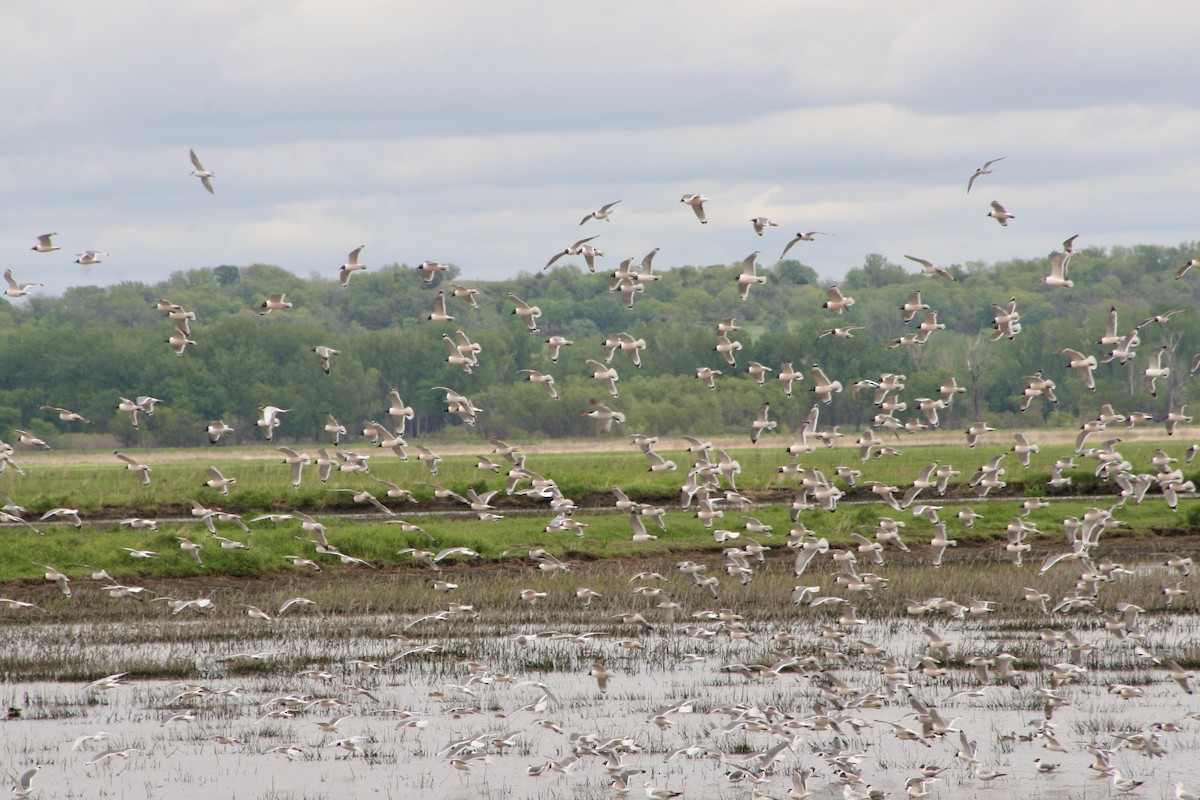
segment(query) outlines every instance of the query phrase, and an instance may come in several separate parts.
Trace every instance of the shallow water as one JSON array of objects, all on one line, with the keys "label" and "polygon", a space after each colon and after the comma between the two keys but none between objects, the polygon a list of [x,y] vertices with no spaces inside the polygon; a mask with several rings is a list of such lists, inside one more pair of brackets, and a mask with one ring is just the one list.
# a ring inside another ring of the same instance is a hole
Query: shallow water
[{"label": "shallow water", "polygon": [[[782,629],[800,637],[790,652],[813,653],[829,615],[805,608],[788,625],[751,625],[755,641],[698,641],[657,622],[653,632],[622,624],[581,644],[541,639],[520,647],[509,634],[536,631],[518,620],[460,621],[441,628],[420,625],[421,644],[439,643],[442,653],[412,655],[382,670],[358,670],[341,663],[352,657],[384,661],[405,649],[384,636],[392,621],[381,617],[296,618],[275,623],[288,629],[235,642],[180,637],[180,620],[140,621],[137,644],[120,643],[126,626],[6,626],[5,637],[34,656],[82,646],[96,664],[120,664],[121,658],[195,664],[190,679],[213,690],[241,686],[245,696],[168,704],[181,688],[166,680],[141,680],[104,692],[84,688],[87,681],[3,683],[0,702],[23,709],[23,717],[0,726],[4,762],[13,774],[39,762],[33,797],[194,798],[439,797],[452,798],[587,798],[616,796],[599,756],[584,756],[567,772],[528,776],[527,768],[571,755],[570,733],[592,733],[598,738],[629,737],[637,750],[622,756],[628,768],[646,770],[630,780],[637,798],[645,781],[699,798],[751,797],[751,783],[728,780],[739,763],[781,740],[765,731],[723,731],[732,719],[716,706],[741,704],[803,719],[819,699],[820,672],[750,680],[720,668],[729,662],[772,663],[771,636]],[[959,665],[939,679],[916,677],[911,691],[978,743],[978,757],[986,768],[1007,774],[987,784],[977,779],[953,756],[959,748],[957,733],[922,744],[895,738],[887,721],[917,727],[905,696],[890,697],[882,708],[848,711],[868,725],[857,735],[844,726],[846,750],[860,753],[862,781],[899,798],[921,763],[949,767],[940,781],[929,785],[933,797],[1112,797],[1111,782],[1093,777],[1085,744],[1113,745],[1115,733],[1148,732],[1152,723],[1177,722],[1182,732],[1160,734],[1165,754],[1155,759],[1123,747],[1112,760],[1123,775],[1146,781],[1138,796],[1170,797],[1174,781],[1200,786],[1200,723],[1186,716],[1200,709],[1160,668],[1148,667],[1122,642],[1079,617],[1065,620],[1098,646],[1080,683],[1062,690],[1071,704],[1053,713],[1056,736],[1067,752],[1051,752],[1042,739],[1006,745],[1001,735],[1028,732],[1043,713],[1034,689],[1045,684],[1045,665],[1067,660],[1064,651],[1041,643],[1028,623],[993,614],[979,621],[926,617],[873,620],[847,637],[879,643],[904,662],[928,642],[921,628],[933,626],[963,658],[1003,648],[1029,661],[1024,687],[991,689],[984,698],[944,700],[950,692],[979,683],[974,672]],[[794,770],[812,767],[814,798],[844,796],[834,769],[811,749],[831,744],[836,733],[794,726],[795,742],[763,776],[762,796],[784,797]],[[516,745],[461,773],[441,753],[450,741],[516,731]],[[260,721],[267,699],[286,693],[343,699],[349,708],[312,708],[289,719]],[[1196,616],[1145,620],[1152,651],[1196,640]],[[834,671],[845,684],[885,693],[880,670],[855,644],[845,644],[850,662]],[[469,659],[512,677],[462,691]],[[656,709],[694,698],[695,712],[669,714],[665,731],[647,721]],[[691,744],[726,753],[724,760],[665,756]],[[87,765],[98,752],[137,746],[130,759]],[[275,651],[258,672],[250,660],[222,661],[224,654]],[[538,700],[542,691],[521,681],[543,682],[557,698],[538,711],[519,709]],[[604,694],[588,672],[599,661],[616,673]],[[1106,692],[1113,681],[1138,686],[1146,695],[1126,700]],[[329,682],[295,676],[298,665],[334,672]],[[350,735],[365,737],[359,754],[329,744]],[[71,750],[76,737],[104,730],[112,737]],[[336,733],[323,733],[312,723],[346,713]],[[401,729],[398,711],[410,711],[427,726]],[[268,749],[293,743],[303,751],[293,760]],[[162,721],[191,707],[197,710],[195,722]],[[1053,774],[1038,774],[1035,758],[1062,765]],[[353,682],[379,698],[353,697],[343,688]],[[237,739],[236,745],[218,745],[208,738],[220,734]],[[548,718],[564,730],[561,734],[533,722]],[[682,663],[685,652],[706,655],[700,663]],[[637,641],[642,649],[622,648],[618,640]]]}]

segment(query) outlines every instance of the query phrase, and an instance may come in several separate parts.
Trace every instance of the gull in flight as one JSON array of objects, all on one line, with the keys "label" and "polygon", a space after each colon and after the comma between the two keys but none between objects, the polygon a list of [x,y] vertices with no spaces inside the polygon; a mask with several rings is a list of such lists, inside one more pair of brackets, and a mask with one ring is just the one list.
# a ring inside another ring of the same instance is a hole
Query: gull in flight
[{"label": "gull in flight", "polygon": [[538,328],[537,320],[542,314],[541,309],[537,306],[531,306],[514,294],[508,293],[508,299],[516,305],[512,313],[521,318],[531,332],[537,332]]},{"label": "gull in flight", "polygon": [[549,269],[556,261],[565,256],[584,255],[584,246],[589,242],[599,237],[598,234],[577,241],[569,247],[555,254],[547,263],[543,269]]},{"label": "gull in flight", "polygon": [[316,355],[320,365],[325,374],[329,376],[331,369],[330,360],[333,356],[341,354],[341,351],[326,346],[320,345],[312,349]]},{"label": "gull in flight", "polygon": [[281,421],[278,415],[290,411],[287,409],[283,409],[269,405],[259,406],[259,418],[256,424],[262,431],[265,439],[270,442],[273,439],[274,429],[280,426]]},{"label": "gull in flight", "polygon": [[760,251],[755,251],[743,260],[741,273],[736,278],[738,285],[738,292],[741,299],[746,301],[751,286],[756,284],[761,285],[766,284],[766,276],[761,276],[756,273],[756,259],[760,255]]},{"label": "gull in flight", "polygon": [[111,255],[110,253],[92,250],[86,250],[84,253],[75,254],[78,256],[75,262],[82,265],[91,265],[101,263],[99,256],[107,256]]},{"label": "gull in flight", "polygon": [[922,265],[922,274],[927,275],[937,275],[952,281],[956,281],[956,278],[943,268],[927,260],[909,255],[905,255],[906,258]]},{"label": "gull in flight", "polygon": [[834,234],[818,231],[811,231],[809,232],[798,232],[786,245],[778,260],[782,260],[794,245],[802,241],[815,241],[814,235],[825,235],[830,236]]},{"label": "gull in flight", "polygon": [[58,233],[48,233],[37,236],[38,244],[31,248],[31,250],[42,253],[52,252],[61,249],[51,243],[51,237],[56,236]]},{"label": "gull in flight", "polygon": [[28,295],[29,289],[44,286],[40,283],[26,283],[20,284],[15,281],[11,269],[6,269],[3,276],[8,285],[4,293],[7,297],[18,298]]},{"label": "gull in flight", "polygon": [[415,269],[421,273],[426,284],[431,284],[439,272],[444,272],[449,270],[449,266],[432,260],[427,260],[418,265]]},{"label": "gull in flight", "polygon": [[762,236],[764,231],[768,227],[776,227],[779,225],[769,218],[760,216],[750,220],[757,235]]},{"label": "gull in flight", "polygon": [[581,226],[590,220],[601,220],[608,221],[616,205],[622,201],[618,200],[610,203],[605,204],[598,210],[591,212],[583,217],[580,223]]},{"label": "gull in flight", "polygon": [[291,309],[294,305],[289,301],[287,301],[285,292],[273,294],[266,300],[261,303],[259,309],[260,316],[268,314],[273,310],[284,309]]},{"label": "gull in flight", "polygon": [[151,481],[149,473],[151,469],[148,465],[142,464],[130,457],[118,451],[114,451],[114,455],[126,464],[126,468],[131,471],[136,472],[140,481],[143,486],[149,486]]},{"label": "gull in flight", "polygon": [[234,429],[226,424],[221,420],[210,421],[205,430],[211,444],[216,444],[224,434],[232,432]]},{"label": "gull in flight", "polygon": [[1000,157],[986,162],[972,174],[968,182],[967,194],[969,193],[976,179],[982,175],[992,174],[991,166],[1001,160],[1003,160],[1008,157]]},{"label": "gull in flight", "polygon": [[698,219],[703,224],[707,224],[706,214],[702,205],[710,199],[700,194],[684,194],[680,201],[690,206]]},{"label": "gull in flight", "polygon": [[993,201],[990,203],[992,210],[984,216],[993,218],[1002,226],[1007,227],[1009,219],[1015,219],[1015,215],[1008,213],[1002,205],[997,201]]},{"label": "gull in flight", "polygon": [[349,253],[347,261],[339,269],[338,279],[341,287],[346,288],[353,273],[359,270],[366,270],[367,266],[359,262],[358,258],[365,245],[361,245]]},{"label": "gull in flight", "polygon": [[46,405],[43,405],[39,408],[44,411],[49,411],[56,412],[60,420],[65,422],[76,421],[80,421],[86,424],[90,424],[92,422],[81,415],[68,409]]},{"label": "gull in flight", "polygon": [[198,177],[204,187],[210,194],[215,194],[211,183],[211,179],[216,174],[205,169],[198,158],[194,150],[189,150],[190,159],[195,169],[190,175]]}]

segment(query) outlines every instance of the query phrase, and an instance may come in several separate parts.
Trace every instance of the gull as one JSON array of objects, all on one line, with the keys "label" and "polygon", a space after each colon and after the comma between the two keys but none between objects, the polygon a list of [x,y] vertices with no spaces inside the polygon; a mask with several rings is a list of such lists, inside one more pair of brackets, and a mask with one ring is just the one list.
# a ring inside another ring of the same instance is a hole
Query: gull
[{"label": "gull", "polygon": [[265,315],[274,310],[287,309],[291,309],[294,305],[286,299],[286,292],[271,294],[268,299],[262,302],[259,307],[259,311],[260,315]]},{"label": "gull", "polygon": [[216,444],[224,434],[229,433],[235,430],[221,420],[210,421],[205,431],[211,444]]},{"label": "gull", "polygon": [[1200,260],[1194,258],[1189,260],[1177,270],[1175,278],[1177,280],[1183,277],[1188,271],[1194,267],[1200,267]]},{"label": "gull", "polygon": [[958,280],[946,270],[925,259],[920,258],[909,255],[905,255],[906,258],[922,265],[922,274],[927,275],[937,275],[952,281]]},{"label": "gull", "polygon": [[565,256],[572,256],[584,254],[584,246],[598,237],[598,235],[594,235],[577,241],[570,246],[555,254],[547,263],[543,269],[549,269],[556,261]]},{"label": "gull", "polygon": [[528,374],[528,381],[542,384],[551,398],[555,400],[560,399],[554,384],[554,378],[552,375],[543,373],[530,369],[518,370],[518,374],[524,373]]},{"label": "gull", "polygon": [[1144,327],[1151,323],[1156,323],[1162,325],[1167,323],[1171,317],[1179,313],[1183,313],[1186,309],[1172,309],[1143,320],[1137,327],[1140,328]]},{"label": "gull", "polygon": [[831,328],[821,331],[817,336],[818,340],[827,336],[833,336],[839,339],[845,339],[854,338],[854,331],[866,329],[861,326],[847,326]]},{"label": "gull", "polygon": [[756,418],[751,426],[751,441],[755,445],[763,432],[774,430],[777,426],[777,421],[769,420],[768,417],[770,408],[769,403],[764,403],[757,412]]},{"label": "gull", "polygon": [[144,487],[150,485],[150,467],[135,460],[119,451],[114,451],[114,455],[126,464],[126,468],[131,471],[136,472],[141,483]]},{"label": "gull", "polygon": [[828,299],[821,307],[839,314],[843,313],[844,309],[854,305],[856,301],[851,297],[844,296],[837,285],[833,284],[826,289]]},{"label": "gull", "polygon": [[803,373],[795,370],[793,366],[793,362],[782,362],[777,379],[783,384],[785,397],[792,397],[792,386],[794,382],[803,380]]},{"label": "gull", "polygon": [[276,429],[281,423],[279,415],[283,413],[287,413],[290,409],[283,409],[269,405],[261,405],[258,407],[259,413],[259,418],[256,423],[262,432],[266,441],[272,441],[275,427]]},{"label": "gull", "polygon": [[832,402],[832,393],[839,393],[843,390],[843,386],[841,382],[835,380],[831,381],[821,367],[815,364],[811,367],[811,373],[814,384],[811,391],[816,394],[823,403],[828,404]]},{"label": "gull", "polygon": [[814,235],[825,235],[830,236],[831,234],[819,231],[812,231],[810,232],[798,232],[786,245],[778,260],[782,260],[794,245],[802,241],[814,241]]},{"label": "gull", "polygon": [[450,284],[454,291],[452,293],[454,297],[464,300],[474,308],[479,308],[476,297],[480,292],[476,289],[458,284]]},{"label": "gull", "polygon": [[197,156],[193,148],[189,150],[190,161],[195,168],[189,175],[198,177],[204,187],[210,194],[214,194],[211,178],[215,177],[215,173],[209,171],[204,168]]},{"label": "gull", "polygon": [[353,273],[358,270],[367,270],[367,265],[363,264],[358,261],[359,256],[365,245],[361,245],[349,253],[347,260],[339,269],[338,278],[339,284],[342,288],[346,288]]},{"label": "gull", "polygon": [[719,333],[717,337],[717,343],[714,350],[722,356],[729,365],[735,367],[737,366],[735,353],[743,348],[742,342],[730,340],[727,334],[723,333]]},{"label": "gull", "polygon": [[1093,372],[1098,365],[1094,355],[1085,356],[1077,350],[1068,348],[1060,351],[1069,358],[1069,368],[1076,370],[1085,387],[1091,392],[1096,390]]},{"label": "gull", "polygon": [[762,237],[764,230],[768,227],[778,227],[777,223],[766,217],[759,216],[750,220],[756,234]]},{"label": "gull", "polygon": [[431,474],[435,477],[438,473],[438,466],[442,459],[441,456],[424,446],[419,444],[414,444],[413,447],[417,452],[417,456],[418,460],[425,463]]},{"label": "gull", "polygon": [[1006,156],[986,161],[982,166],[977,169],[969,179],[968,184],[967,193],[969,193],[975,180],[982,175],[992,174],[991,166],[999,161],[1007,158]]},{"label": "gull", "polygon": [[112,758],[119,758],[126,759],[130,758],[133,753],[140,752],[139,748],[133,747],[122,749],[113,749],[107,750],[98,754],[87,762],[86,765],[95,765]]},{"label": "gull", "polygon": [[63,519],[76,528],[82,527],[82,523],[77,509],[58,507],[49,510],[42,515],[39,521],[44,521],[55,516]]},{"label": "gull", "polygon": [[1170,374],[1170,367],[1162,365],[1164,357],[1167,353],[1169,345],[1163,345],[1150,356],[1150,364],[1143,372],[1143,378],[1148,391],[1152,397],[1157,397],[1156,382],[1158,378],[1167,378]]},{"label": "gull", "polygon": [[42,405],[39,410],[55,412],[60,420],[65,422],[80,421],[86,424],[91,424],[91,421],[85,418],[81,415],[68,409],[47,405]]},{"label": "gull", "polygon": [[696,377],[703,381],[710,390],[716,390],[715,377],[722,374],[721,370],[714,369],[707,367],[701,367],[696,370]]},{"label": "gull", "polygon": [[415,418],[415,412],[412,407],[405,405],[402,401],[398,390],[393,389],[388,392],[388,400],[389,404],[388,413],[393,418],[393,424],[398,436],[404,436],[406,425],[406,420]]},{"label": "gull", "polygon": [[1168,436],[1173,435],[1178,424],[1182,423],[1186,424],[1192,422],[1192,417],[1186,415],[1185,411],[1188,403],[1180,403],[1173,406],[1164,421]]},{"label": "gull", "polygon": [[755,251],[743,259],[741,273],[735,277],[738,284],[738,292],[741,299],[746,301],[751,285],[764,285],[766,282],[766,276],[761,276],[756,273],[756,259],[760,255],[760,251]]},{"label": "gull", "polygon": [[564,337],[557,335],[549,337],[546,341],[550,358],[553,363],[557,363],[559,357],[560,351],[562,347],[572,345],[573,341],[568,340]]},{"label": "gull", "polygon": [[625,416],[623,413],[614,411],[603,403],[592,402],[593,411],[583,412],[582,416],[590,417],[596,421],[597,431],[601,433],[606,433],[611,432],[614,421],[615,423],[625,424]]},{"label": "gull", "polygon": [[690,205],[698,220],[703,224],[707,224],[706,214],[702,205],[710,199],[700,194],[684,194],[681,198],[680,202]]},{"label": "gull", "polygon": [[609,394],[615,398],[619,397],[616,384],[619,379],[619,375],[615,369],[593,359],[587,359],[585,363],[593,369],[592,377],[601,383],[609,393]]},{"label": "gull", "polygon": [[205,469],[210,478],[202,485],[204,485],[217,490],[221,495],[228,495],[228,486],[238,481],[232,478],[226,478],[216,467],[210,466]]},{"label": "gull", "polygon": [[[139,559],[147,559],[160,557],[157,552],[126,547],[117,548],[127,551],[132,558]],[[197,600],[195,601],[186,601],[185,605],[176,606],[173,613],[177,613],[191,604],[198,604],[202,601]],[[156,599],[171,600],[171,598],[156,598]],[[175,603],[180,601],[171,601]],[[198,608],[202,606],[197,605]]]},{"label": "gull", "polygon": [[83,265],[92,265],[101,263],[99,256],[110,256],[111,254],[106,252],[91,250],[86,250],[85,252],[76,254],[78,257],[74,262]]},{"label": "gull", "polygon": [[444,292],[439,291],[434,298],[433,305],[433,311],[425,317],[427,320],[435,322],[446,322],[455,320],[455,317],[448,314],[446,310],[446,297]]},{"label": "gull", "polygon": [[45,441],[24,430],[14,428],[13,431],[19,435],[18,443],[22,444],[37,447],[47,450],[52,449]]},{"label": "gull", "polygon": [[538,332],[538,327],[537,320],[542,314],[541,309],[536,306],[531,306],[522,300],[514,294],[508,293],[508,299],[516,305],[512,313],[518,316],[525,324],[528,329],[532,332]]},{"label": "gull", "polygon": [[331,371],[330,361],[333,356],[341,354],[341,351],[324,345],[319,345],[311,349],[315,353],[322,369],[327,376]]},{"label": "gull", "polygon": [[431,284],[439,272],[445,272],[450,269],[449,265],[430,260],[426,260],[417,265],[415,268],[421,274],[426,285]]},{"label": "gull", "polygon": [[58,235],[57,233],[48,233],[37,236],[38,244],[30,249],[36,252],[43,253],[53,252],[61,248],[52,244],[51,237]]},{"label": "gull", "polygon": [[591,212],[584,216],[579,224],[582,225],[591,220],[599,220],[608,221],[616,205],[622,201],[619,200],[604,204],[599,210]]},{"label": "gull", "polygon": [[1015,218],[1015,216],[1007,212],[1001,204],[995,200],[990,203],[992,210],[984,216],[994,218],[1002,226],[1007,227],[1009,220]]},{"label": "gull", "polygon": [[188,345],[194,345],[197,343],[188,337],[187,332],[182,329],[177,327],[165,341],[170,345],[177,356],[182,356]]},{"label": "gull", "polygon": [[284,463],[290,466],[290,479],[293,487],[297,488],[301,485],[302,471],[304,466],[311,463],[311,456],[306,453],[301,453],[291,448],[284,446],[280,446],[276,449],[284,455]]},{"label": "gull", "polygon": [[755,378],[757,384],[760,386],[765,385],[766,374],[774,370],[756,361],[751,361],[747,369],[748,373]]},{"label": "gull", "polygon": [[8,285],[4,293],[7,296],[11,298],[19,298],[28,295],[29,289],[44,286],[40,283],[26,283],[20,284],[15,281],[11,269],[7,269],[4,273],[4,278]]},{"label": "gull", "polygon": [[330,491],[341,493],[350,493],[354,502],[362,504],[371,504],[384,513],[389,516],[395,516],[394,512],[385,506],[372,494],[368,491],[364,490],[344,489],[335,489]]},{"label": "gull", "polygon": [[1074,283],[1067,278],[1068,264],[1072,256],[1072,252],[1064,252],[1053,255],[1050,260],[1050,274],[1041,280],[1048,286],[1057,287],[1073,288]]}]

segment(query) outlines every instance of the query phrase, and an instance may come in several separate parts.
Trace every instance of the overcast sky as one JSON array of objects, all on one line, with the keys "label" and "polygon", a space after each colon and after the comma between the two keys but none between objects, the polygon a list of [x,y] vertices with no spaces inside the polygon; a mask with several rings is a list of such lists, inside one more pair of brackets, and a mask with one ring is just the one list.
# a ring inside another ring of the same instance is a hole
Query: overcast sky
[{"label": "overcast sky", "polygon": [[[829,280],[876,252],[900,263],[907,252],[944,264],[1046,256],[1072,233],[1082,246],[1196,241],[1200,190],[1200,68],[1194,38],[1200,27],[1200,3],[1018,0],[990,4],[955,2],[708,2],[704,0],[605,3],[228,0],[37,2],[0,4],[0,244],[5,268],[55,294],[72,285],[161,280],[178,269],[261,262],[332,277],[350,249],[364,243],[363,261],[374,266],[435,260],[457,264],[467,279],[496,279],[540,270],[550,256],[583,236],[599,233],[604,267],[661,246],[657,265],[732,263],[759,248],[770,264],[797,230],[835,233],[792,251]],[[215,175],[212,197],[190,173],[189,147]],[[709,225],[701,226],[680,196],[706,194]],[[611,221],[578,224],[584,213],[621,199]],[[983,161],[1007,156],[967,194],[966,181]],[[996,199],[1017,217],[1005,229],[985,216]],[[83,267],[72,262],[85,248],[111,252],[101,265]],[[33,253],[36,235],[52,231],[60,252]],[[761,214],[780,223],[759,239],[748,221]]]}]

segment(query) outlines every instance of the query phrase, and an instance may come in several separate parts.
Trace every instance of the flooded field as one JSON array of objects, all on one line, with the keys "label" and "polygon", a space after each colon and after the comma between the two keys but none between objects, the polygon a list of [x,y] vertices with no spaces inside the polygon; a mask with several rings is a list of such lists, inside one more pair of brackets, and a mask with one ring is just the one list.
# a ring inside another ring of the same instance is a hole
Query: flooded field
[{"label": "flooded field", "polygon": [[[1025,585],[1066,592],[1076,575],[1017,571],[1005,564],[888,567],[888,588],[851,595],[831,574],[803,575],[798,582],[815,587],[799,606],[787,601],[797,580],[788,562],[768,561],[748,586],[726,578],[718,601],[671,563],[644,565],[665,580],[610,562],[576,565],[569,574],[449,569],[437,579],[461,585],[443,594],[412,574],[347,578],[356,584],[318,587],[280,616],[278,608],[298,587],[257,585],[210,592],[213,608],[96,597],[74,610],[91,621],[61,621],[57,611],[0,609],[4,652],[0,700],[14,715],[0,727],[0,749],[11,781],[38,764],[27,796],[50,798],[600,798],[681,792],[686,798],[928,797],[1174,797],[1176,783],[1200,787],[1200,723],[1189,674],[1172,679],[1172,660],[1186,673],[1200,655],[1196,607],[1184,597],[1167,607],[1158,588],[1172,579],[1160,560],[1140,557],[1099,594],[1096,607],[1045,615],[1023,597]],[[586,586],[600,592],[586,607],[576,591]],[[272,621],[250,616],[244,604],[267,609]],[[366,607],[347,600],[365,592],[376,596]],[[839,595],[850,595],[854,605],[817,599]]]}]

